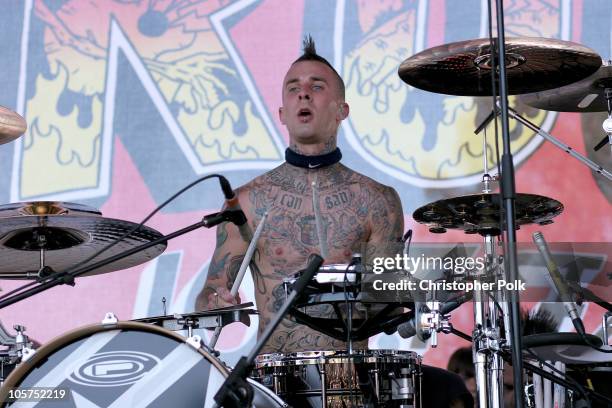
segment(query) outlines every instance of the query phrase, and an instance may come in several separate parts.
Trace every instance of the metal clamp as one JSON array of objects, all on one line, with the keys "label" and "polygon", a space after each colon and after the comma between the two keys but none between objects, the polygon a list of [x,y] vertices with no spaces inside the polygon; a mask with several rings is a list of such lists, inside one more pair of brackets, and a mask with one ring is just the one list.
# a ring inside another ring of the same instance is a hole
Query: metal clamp
[{"label": "metal clamp", "polygon": [[449,320],[451,316],[440,313],[440,302],[435,300],[433,301],[429,301],[417,308],[420,309],[418,318],[417,319],[417,336],[423,341],[431,338],[431,348],[437,348],[437,333],[441,332],[448,333],[452,332],[452,325]]},{"label": "metal clamp", "polygon": [[21,362],[24,362],[30,359],[36,352],[35,350],[29,347],[25,347],[21,349]]}]

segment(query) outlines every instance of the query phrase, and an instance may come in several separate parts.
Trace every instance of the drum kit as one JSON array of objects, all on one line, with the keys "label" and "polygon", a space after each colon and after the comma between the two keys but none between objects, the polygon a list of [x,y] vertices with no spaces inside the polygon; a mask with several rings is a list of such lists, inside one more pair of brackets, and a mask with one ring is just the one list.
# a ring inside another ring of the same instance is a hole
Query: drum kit
[{"label": "drum kit", "polygon": [[[110,312],[100,324],[79,328],[38,348],[28,339],[22,326],[15,326],[17,336],[11,336],[0,326],[2,381],[0,401],[52,403],[63,390],[76,406],[99,407],[154,406],[213,406],[213,398],[235,371],[222,363],[213,347],[206,346],[194,330],[205,329],[217,331],[233,322],[249,323],[256,311],[248,304],[188,314],[151,317],[130,321],[120,321]],[[372,273],[357,254],[349,265],[326,265],[317,269],[317,276],[302,283],[299,274],[286,280],[287,311],[296,321],[334,338],[347,341],[347,349],[253,356],[246,381],[252,390],[254,407],[314,406],[321,407],[424,407],[421,358],[415,352],[390,350],[355,350],[352,343],[380,333],[394,333],[402,323],[411,325],[407,331],[437,345],[436,333],[454,332],[448,311],[469,299],[465,296],[441,303],[432,292],[424,302],[405,299],[390,303],[366,297],[363,284]],[[144,263],[163,253],[170,238],[144,225],[103,217],[98,210],[81,204],[43,201],[0,205],[0,279],[26,279],[41,283],[63,278],[63,283],[74,284],[74,275],[64,272],[82,269],[88,275],[108,273]],[[520,94],[523,102],[538,109],[579,112],[607,111],[606,137],[598,148],[612,142],[612,66],[587,47],[565,41],[537,38],[507,38],[505,63],[509,94]],[[495,87],[496,57],[488,38],[448,44],[428,49],[405,60],[399,68],[399,77],[409,85],[433,92],[467,96],[491,96]],[[453,229],[483,236],[487,266],[462,278],[477,283],[505,277],[498,241],[508,228],[501,218],[504,212],[500,195],[493,192],[493,179],[489,174],[485,148],[482,192],[435,201],[415,210],[413,218],[437,234]],[[476,376],[478,407],[502,407],[504,359],[512,346],[508,330],[508,294],[502,290],[488,292],[477,290],[472,293],[475,327],[471,337]],[[590,394],[542,368],[540,360],[563,361],[568,367],[579,362],[561,354],[566,346],[582,347],[580,356],[591,350],[583,336],[574,335],[571,339],[555,335],[553,339],[525,339],[524,346],[532,351],[532,390],[537,378],[561,382],[569,388],[566,401]],[[564,208],[558,200],[534,194],[518,194],[515,203],[517,228],[528,224],[548,225]],[[0,108],[0,144],[8,143],[26,132],[25,119],[6,108]],[[513,111],[510,115],[608,179],[612,174]],[[313,318],[307,308],[324,304],[334,311],[332,318]],[[600,368],[611,361],[599,354],[587,362]],[[530,407],[548,408],[532,394],[524,396]],[[603,321],[606,338],[597,346],[606,348],[609,311]],[[49,397],[24,393],[34,390],[49,392]],[[103,252],[111,262],[94,262]],[[488,123],[500,113],[494,105]],[[612,400],[594,396],[608,405]],[[187,330],[186,338],[174,332]],[[0,306],[10,293],[0,297]],[[403,247],[406,254],[410,240]]]}]

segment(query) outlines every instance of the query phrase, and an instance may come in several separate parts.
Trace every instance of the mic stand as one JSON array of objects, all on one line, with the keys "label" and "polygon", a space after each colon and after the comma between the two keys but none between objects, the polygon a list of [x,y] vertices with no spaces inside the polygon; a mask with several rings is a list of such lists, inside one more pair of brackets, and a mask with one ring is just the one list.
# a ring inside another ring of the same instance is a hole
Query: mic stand
[{"label": "mic stand", "polygon": [[575,282],[567,282],[568,285],[573,292],[581,297],[581,299],[591,302],[607,310],[602,316],[602,340],[604,346],[609,345],[608,334],[608,321],[612,315],[612,304],[602,299],[593,293],[591,290],[584,288]]},{"label": "mic stand", "polygon": [[291,293],[268,325],[252,350],[247,357],[241,357],[237,364],[214,397],[216,407],[232,408],[251,407],[253,396],[253,391],[251,386],[247,383],[246,378],[253,368],[255,359],[264,346],[303,290],[307,283],[311,281],[317,271],[324,261],[319,255],[314,254],[300,277],[294,285]]},{"label": "mic stand", "polygon": [[[503,0],[496,0],[497,29],[498,49],[497,57],[499,72],[499,94],[501,117],[501,125],[503,145],[503,153],[501,161],[501,192],[503,199],[506,230],[504,250],[504,258],[505,270],[510,281],[512,282],[518,279],[518,260],[516,243],[515,200],[516,196],[515,187],[514,168],[510,142],[509,119],[508,88],[506,70]],[[510,291],[510,317],[511,325],[510,329],[512,349],[512,358],[514,386],[514,399],[517,408],[524,408],[524,402],[522,392],[522,340],[521,336],[519,296],[517,291]],[[494,401],[495,406],[501,406],[503,401]],[[493,9],[492,0],[489,7]],[[499,367],[493,367],[500,372]],[[497,72],[492,72],[493,76]]]},{"label": "mic stand", "polygon": [[25,299],[59,285],[66,284],[73,286],[75,285],[74,279],[88,272],[149,248],[167,241],[174,238],[192,231],[201,227],[210,228],[222,222],[227,221],[233,222],[236,218],[240,216],[241,211],[231,210],[206,215],[201,221],[162,237],[139,246],[94,263],[84,266],[73,271],[56,272],[46,277],[44,282],[25,291],[19,293],[0,301],[0,309],[4,308]]},{"label": "mic stand", "polygon": [[612,304],[604,300],[596,295],[590,290],[579,285],[578,283],[570,281],[565,282],[575,294],[579,294],[583,300],[594,303],[612,313]]},{"label": "mic stand", "polygon": [[550,134],[542,129],[538,126],[522,116],[512,108],[508,108],[512,118],[523,124],[553,144],[581,162],[596,172],[604,176],[609,180],[612,180],[612,173],[594,162],[578,153],[569,146],[561,142]]}]

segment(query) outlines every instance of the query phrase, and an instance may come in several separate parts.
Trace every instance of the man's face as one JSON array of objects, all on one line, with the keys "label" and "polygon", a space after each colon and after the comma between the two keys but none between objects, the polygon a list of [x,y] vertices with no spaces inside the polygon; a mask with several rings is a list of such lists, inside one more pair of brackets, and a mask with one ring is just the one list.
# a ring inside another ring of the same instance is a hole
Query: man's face
[{"label": "man's face", "polygon": [[348,106],[341,98],[336,76],[333,71],[323,63],[315,61],[301,61],[292,65],[284,78],[282,97],[283,106],[279,110],[280,121],[287,127],[291,142],[297,142],[303,144],[324,144],[336,135],[339,124],[348,114]]}]

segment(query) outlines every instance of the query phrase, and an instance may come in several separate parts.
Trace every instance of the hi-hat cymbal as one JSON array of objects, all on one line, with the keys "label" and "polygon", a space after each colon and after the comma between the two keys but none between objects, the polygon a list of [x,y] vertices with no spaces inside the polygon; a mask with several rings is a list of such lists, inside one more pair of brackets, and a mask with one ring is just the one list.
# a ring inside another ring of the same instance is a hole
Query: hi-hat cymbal
[{"label": "hi-hat cymbal", "polygon": [[[503,229],[500,225],[500,219],[501,211],[499,194],[482,193],[472,195],[462,196],[436,201],[417,209],[413,214],[413,218],[419,223],[428,225],[430,233],[444,233],[448,229],[458,229],[470,234],[490,235],[495,236],[500,234]],[[515,214],[517,226],[534,223],[544,225],[552,223],[552,219],[563,211],[563,205],[558,201],[547,197],[530,194],[517,194],[515,201]]]},{"label": "hi-hat cymbal", "polygon": [[[27,279],[37,279],[41,263],[56,272],[65,271],[89,257],[137,225],[127,221],[102,217],[100,212],[94,208],[79,204],[55,202],[28,202],[0,205],[0,278]],[[162,237],[160,233],[148,227],[144,226],[117,244],[83,266],[93,263]],[[163,243],[91,271],[83,276],[99,274],[128,268],[148,261],[160,255],[168,244]]]},{"label": "hi-hat cymbal", "polygon": [[[506,39],[506,69],[509,95],[536,92],[559,87],[578,81],[592,74],[600,67],[602,62],[600,56],[591,49],[575,43],[552,39],[520,37]],[[465,96],[492,96],[491,71],[491,49],[489,39],[484,38],[447,44],[425,50],[407,59],[400,65],[398,73],[401,79],[409,85],[432,92],[445,94]]]},{"label": "hi-hat cymbal", "polygon": [[536,108],[550,111],[573,112],[607,112],[608,106],[605,94],[607,88],[612,93],[612,65],[602,65],[595,73],[580,81],[555,89],[522,95],[521,100],[526,104]]},{"label": "hi-hat cymbal", "polygon": [[0,106],[0,145],[11,141],[17,138],[23,134],[27,128],[26,120],[18,114],[7,108]]}]

